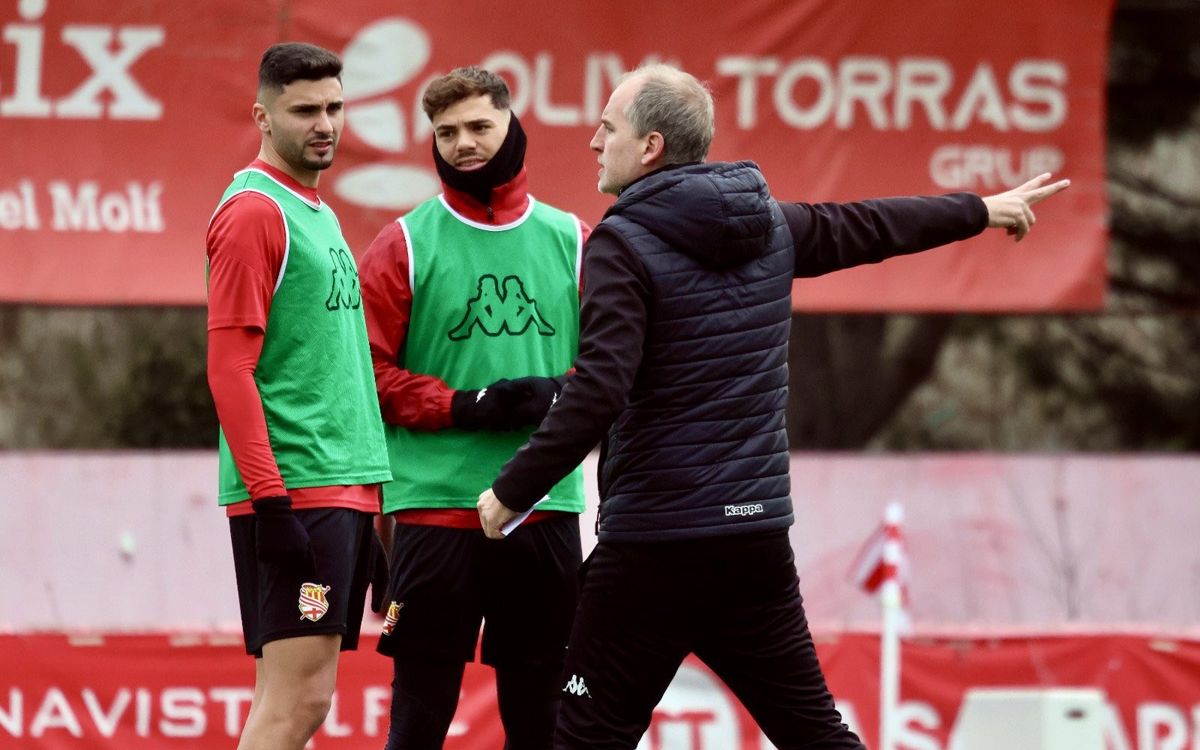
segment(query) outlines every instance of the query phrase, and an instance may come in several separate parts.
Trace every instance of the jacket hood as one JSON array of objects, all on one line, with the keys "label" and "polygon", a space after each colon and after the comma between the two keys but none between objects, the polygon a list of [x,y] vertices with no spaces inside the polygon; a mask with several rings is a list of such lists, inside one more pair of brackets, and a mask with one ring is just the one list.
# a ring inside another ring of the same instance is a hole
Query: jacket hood
[{"label": "jacket hood", "polygon": [[768,237],[773,224],[771,201],[767,185],[757,165],[749,160],[732,163],[701,163],[668,168],[645,176],[627,187],[606,213],[605,218],[618,215],[641,226],[664,241],[710,268],[721,269],[738,266],[763,255],[768,247]]}]

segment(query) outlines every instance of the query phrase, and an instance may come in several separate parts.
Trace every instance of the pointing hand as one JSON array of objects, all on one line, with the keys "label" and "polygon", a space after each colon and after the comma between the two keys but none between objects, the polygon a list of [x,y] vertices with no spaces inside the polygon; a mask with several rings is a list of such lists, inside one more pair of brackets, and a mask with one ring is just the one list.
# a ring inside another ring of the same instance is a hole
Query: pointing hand
[{"label": "pointing hand", "polygon": [[1061,180],[1047,185],[1051,177],[1051,173],[1044,173],[1009,191],[982,198],[988,211],[988,228],[1004,228],[1009,235],[1020,241],[1028,234],[1036,220],[1030,206],[1067,188],[1070,184],[1070,180]]}]

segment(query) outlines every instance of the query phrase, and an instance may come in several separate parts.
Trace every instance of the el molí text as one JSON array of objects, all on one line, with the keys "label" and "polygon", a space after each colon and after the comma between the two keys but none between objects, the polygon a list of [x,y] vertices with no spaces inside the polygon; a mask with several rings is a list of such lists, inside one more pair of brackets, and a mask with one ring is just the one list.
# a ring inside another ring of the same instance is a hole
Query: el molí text
[{"label": "el mol\u00ed text", "polygon": [[20,180],[13,186],[0,186],[0,230],[39,230],[125,233],[130,232],[154,233],[165,231],[161,203],[163,188],[161,181],[146,183],[131,181],[117,187],[103,186],[95,181],[72,182],[61,180],[50,181],[40,190],[32,180]]}]

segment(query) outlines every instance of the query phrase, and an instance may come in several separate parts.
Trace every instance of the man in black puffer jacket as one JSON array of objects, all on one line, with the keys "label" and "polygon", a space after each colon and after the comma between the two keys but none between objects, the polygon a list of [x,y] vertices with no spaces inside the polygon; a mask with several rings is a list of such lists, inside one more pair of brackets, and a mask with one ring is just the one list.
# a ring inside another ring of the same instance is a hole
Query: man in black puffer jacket
[{"label": "man in black puffer jacket", "polygon": [[599,190],[619,195],[587,243],[580,346],[574,374],[540,427],[508,464],[478,504],[484,531],[494,539],[602,440],[597,546],[586,563],[581,598],[570,640],[555,748],[634,748],[681,661],[692,652],[726,682],[777,748],[862,748],[862,742],[843,724],[820,669],[804,613],[787,529],[793,521],[784,416],[787,397],[787,348],[792,280],[932,248],[999,226],[1021,240],[1034,222],[1030,205],[1068,186],[1043,175],[1009,192],[984,198],[969,193],[814,205],[775,202],[754,163],[703,163],[713,134],[713,102],[702,82],[668,65],[635,70],[614,90],[591,146],[600,156]]}]

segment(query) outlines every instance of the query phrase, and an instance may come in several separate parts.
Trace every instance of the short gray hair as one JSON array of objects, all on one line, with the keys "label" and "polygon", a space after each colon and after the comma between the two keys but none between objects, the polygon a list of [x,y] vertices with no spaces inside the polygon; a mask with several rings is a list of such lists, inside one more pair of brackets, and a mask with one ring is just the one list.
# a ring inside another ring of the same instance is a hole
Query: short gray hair
[{"label": "short gray hair", "polygon": [[626,115],[639,138],[653,131],[661,133],[664,140],[663,164],[668,165],[704,161],[715,133],[713,98],[707,85],[692,75],[676,67],[664,64],[648,64],[626,74],[625,78],[636,76],[644,79],[643,85],[628,107]]}]

